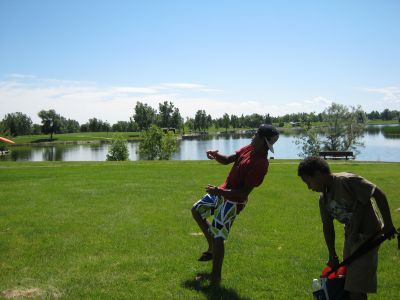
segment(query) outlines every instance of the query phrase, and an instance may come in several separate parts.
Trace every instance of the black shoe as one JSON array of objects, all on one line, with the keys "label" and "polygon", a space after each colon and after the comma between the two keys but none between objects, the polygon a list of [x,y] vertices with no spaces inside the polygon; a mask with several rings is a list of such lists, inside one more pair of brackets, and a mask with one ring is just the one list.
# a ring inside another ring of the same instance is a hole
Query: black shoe
[{"label": "black shoe", "polygon": [[212,253],[207,251],[205,253],[204,251],[198,260],[199,261],[208,261],[212,260]]}]

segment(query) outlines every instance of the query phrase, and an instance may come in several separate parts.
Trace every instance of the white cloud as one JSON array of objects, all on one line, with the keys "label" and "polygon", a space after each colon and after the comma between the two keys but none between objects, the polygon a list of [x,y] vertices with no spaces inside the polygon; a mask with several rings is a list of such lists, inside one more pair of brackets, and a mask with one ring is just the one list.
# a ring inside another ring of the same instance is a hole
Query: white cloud
[{"label": "white cloud", "polygon": [[313,98],[304,100],[300,100],[291,102],[278,104],[278,103],[271,107],[271,115],[276,116],[281,116],[287,114],[302,112],[310,113],[313,112],[319,113],[331,105],[332,101],[322,96],[318,96]]},{"label": "white cloud", "polygon": [[185,108],[186,111],[190,111],[190,116],[194,116],[198,109],[203,109],[214,117],[221,117],[224,113],[233,114],[238,116],[242,115],[248,115],[256,113],[259,114],[264,115],[268,113],[272,116],[281,116],[287,114],[302,112],[321,112],[333,102],[323,97],[315,97],[315,98],[308,100],[287,103],[283,103],[251,100],[240,101],[236,100],[229,101],[210,98],[193,98],[188,101],[177,99],[175,102],[179,108]]},{"label": "white cloud", "polygon": [[31,79],[36,78],[36,76],[25,74],[11,73],[13,74],[10,74],[6,76],[7,78],[24,79]]},{"label": "white cloud", "polygon": [[[113,123],[119,120],[128,120],[133,114],[134,107],[137,101],[146,103],[157,109],[159,103],[167,100],[172,102],[180,109],[182,116],[194,115],[193,108],[204,109],[208,102],[194,97],[191,93],[205,92],[209,88],[205,85],[188,83],[178,83],[160,84],[156,86],[100,86],[92,82],[81,82],[77,81],[39,78],[31,75],[11,74],[0,82],[0,119],[4,114],[18,111],[27,114],[36,123],[40,121],[37,114],[40,110],[54,109],[65,117],[77,120],[81,123],[86,122],[89,118],[96,117]],[[216,99],[211,99],[209,103],[217,102]]]},{"label": "white cloud", "polygon": [[160,85],[167,88],[185,89],[189,89],[194,90],[192,89],[199,90],[206,88],[206,86],[200,84],[186,83],[164,83]]},{"label": "white cloud", "polygon": [[139,87],[115,87],[111,88],[111,90],[112,93],[126,94],[154,94],[158,92],[158,90],[157,88]]},{"label": "white cloud", "polygon": [[165,83],[161,84],[160,88],[167,89],[189,90],[193,91],[206,92],[222,92],[222,90],[217,89],[213,89],[208,87],[204,85],[192,83]]},{"label": "white cloud", "polygon": [[303,104],[299,102],[291,102],[285,105],[288,107],[301,107]]},{"label": "white cloud", "polygon": [[388,104],[400,104],[400,87],[394,86],[388,86],[390,87],[376,88],[370,88],[364,89],[368,92],[381,94],[383,97],[383,101]]},{"label": "white cloud", "polygon": [[46,79],[29,75],[13,74],[0,81],[0,119],[7,113],[20,112],[29,115],[36,124],[40,122],[37,113],[41,110],[55,109],[58,113],[67,118],[74,119],[84,124],[90,118],[95,117],[113,123],[119,120],[128,120],[133,115],[135,106],[138,101],[146,103],[157,110],[158,104],[164,101],[171,101],[180,111],[183,117],[193,117],[198,110],[204,110],[214,118],[220,117],[225,113],[239,115],[247,115],[255,113],[263,115],[268,113],[273,116],[280,116],[288,113],[321,111],[330,105],[331,101],[323,97],[317,97],[300,101],[285,102],[251,99],[227,99],[225,94],[221,90],[211,89],[205,85],[190,83],[163,83],[151,86],[100,86],[92,82],[82,82],[70,80]]},{"label": "white cloud", "polygon": [[304,102],[305,104],[309,104],[323,106],[327,106],[331,105],[332,101],[320,96],[318,96],[312,99],[306,100]]}]

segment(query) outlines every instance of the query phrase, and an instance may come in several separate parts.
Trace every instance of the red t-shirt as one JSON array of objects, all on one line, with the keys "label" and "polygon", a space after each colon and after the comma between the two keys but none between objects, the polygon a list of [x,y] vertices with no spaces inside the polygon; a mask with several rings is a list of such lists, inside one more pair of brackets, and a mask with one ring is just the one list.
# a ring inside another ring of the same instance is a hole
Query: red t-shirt
[{"label": "red t-shirt", "polygon": [[[269,163],[266,154],[260,155],[255,152],[253,146],[250,144],[236,151],[236,159],[234,164],[228,176],[223,184],[218,187],[220,188],[225,189],[240,189],[245,186],[250,187],[255,187],[260,186],[268,170]],[[232,197],[226,200],[228,200],[239,203],[237,211],[239,213],[243,209],[245,204],[247,200],[247,197]]]}]

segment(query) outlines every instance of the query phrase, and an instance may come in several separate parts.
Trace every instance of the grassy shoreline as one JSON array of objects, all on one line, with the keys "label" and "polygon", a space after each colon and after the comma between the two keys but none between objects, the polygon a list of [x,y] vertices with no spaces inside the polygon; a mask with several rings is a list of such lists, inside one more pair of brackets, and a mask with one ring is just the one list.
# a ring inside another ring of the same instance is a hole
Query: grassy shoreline
[{"label": "grassy shoreline", "polygon": [[[264,183],[252,193],[249,204],[236,221],[226,248],[223,286],[218,290],[211,290],[205,285],[196,285],[192,279],[197,273],[210,271],[210,263],[197,263],[197,257],[206,246],[190,214],[191,205],[203,195],[206,184],[219,184],[224,180],[230,168],[210,161],[60,162],[0,162],[0,197],[2,205],[0,223],[0,293],[9,290],[38,289],[42,294],[36,298],[86,299],[209,299],[216,295],[236,299],[311,299],[311,279],[318,276],[326,260],[326,252],[315,193],[310,192],[296,175],[298,160],[273,160]],[[330,163],[334,172],[348,171],[360,174],[379,185],[387,193],[395,224],[399,227],[400,215],[394,211],[400,204],[400,192],[397,187],[400,174],[400,163],[365,163],[340,161]],[[383,244],[380,251],[378,294],[369,299],[396,299],[400,284],[395,278],[400,278],[400,254],[393,241]],[[342,225],[336,223],[337,233],[337,249],[340,254],[343,239]]]},{"label": "grassy shoreline", "polygon": [[138,140],[140,137],[140,133],[136,132],[125,132],[121,133],[107,132],[91,132],[85,133],[79,132],[81,133],[55,134],[53,136],[53,140],[50,140],[50,136],[42,134],[40,135],[34,135],[18,136],[11,139],[17,143],[17,145],[38,145],[51,143],[52,144],[78,143],[79,142],[83,143],[98,142],[106,142],[112,139],[112,136],[115,134],[119,135],[129,140]]}]

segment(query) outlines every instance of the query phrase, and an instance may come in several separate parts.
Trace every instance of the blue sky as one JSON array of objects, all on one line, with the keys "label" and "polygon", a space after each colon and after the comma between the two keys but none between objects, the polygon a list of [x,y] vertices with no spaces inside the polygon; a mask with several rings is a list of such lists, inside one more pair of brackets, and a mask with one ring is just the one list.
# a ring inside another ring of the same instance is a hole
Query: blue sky
[{"label": "blue sky", "polygon": [[193,116],[197,109],[204,109],[215,118],[226,112],[237,115],[255,113],[277,115],[295,112],[319,112],[334,102],[355,106],[360,105],[367,111],[400,108],[400,1],[158,1],[44,1],[0,0],[0,119],[7,113],[20,111],[29,115],[34,122],[38,122],[37,112],[42,109],[54,109],[65,117],[75,119],[82,123],[93,117],[112,122],[129,119],[138,100],[157,108],[159,102],[171,101],[179,108],[183,116]]}]

